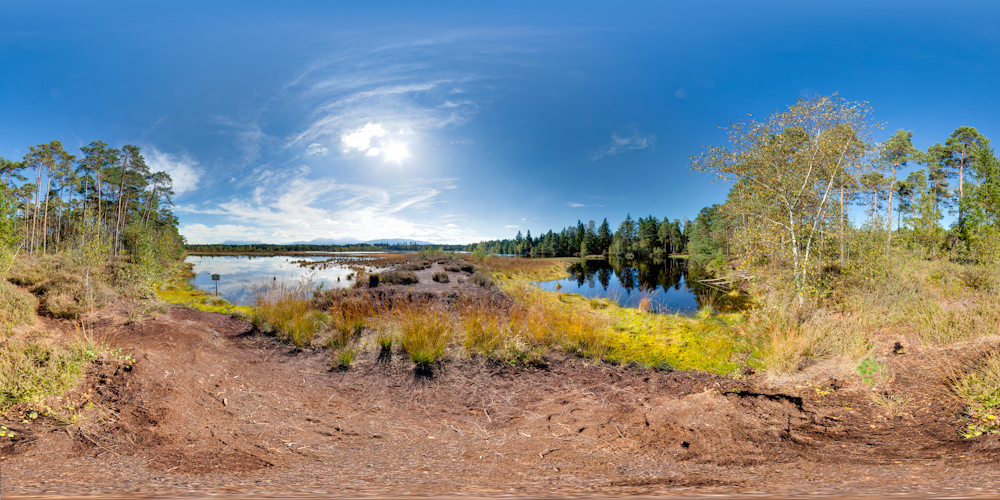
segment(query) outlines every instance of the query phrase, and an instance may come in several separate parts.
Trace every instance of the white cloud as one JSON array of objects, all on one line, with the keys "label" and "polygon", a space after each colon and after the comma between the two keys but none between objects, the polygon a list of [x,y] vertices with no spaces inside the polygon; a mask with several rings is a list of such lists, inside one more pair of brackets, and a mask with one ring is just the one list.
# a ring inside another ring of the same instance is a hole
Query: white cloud
[{"label": "white cloud", "polygon": [[185,155],[180,157],[161,152],[156,147],[146,147],[143,152],[151,172],[164,172],[171,176],[173,183],[173,190],[177,197],[198,188],[201,175],[200,171],[196,168],[198,162]]},{"label": "white cloud", "polygon": [[318,238],[354,238],[362,240],[381,238],[408,238],[445,243],[449,242],[464,243],[478,240],[475,233],[446,221],[427,222],[426,211],[439,203],[438,197],[452,183],[453,179],[435,179],[415,181],[388,189],[341,183],[333,179],[312,179],[307,169],[301,168],[295,171],[276,173],[264,172],[255,180],[261,184],[252,196],[237,196],[209,208],[179,206],[177,212],[223,217],[225,223],[212,226],[200,224],[181,225],[181,233],[192,243],[210,243],[230,239],[275,242],[309,241]]},{"label": "white cloud", "polygon": [[566,202],[566,205],[571,208],[577,208],[584,207],[587,205],[575,202]]},{"label": "white cloud", "polygon": [[593,154],[591,160],[595,161],[604,157],[613,155],[632,150],[638,150],[645,149],[653,145],[655,141],[655,135],[642,136],[636,132],[628,136],[622,136],[613,132],[611,143]]},{"label": "white cloud", "polygon": [[324,156],[328,153],[328,148],[323,146],[323,145],[318,143],[314,143],[309,145],[306,151],[307,155],[315,155]]},{"label": "white cloud", "polygon": [[342,135],[341,140],[346,148],[365,152],[365,156],[378,156],[380,152],[378,148],[373,146],[373,141],[384,137],[389,133],[381,125],[370,122],[361,127]]},{"label": "white cloud", "polygon": [[503,227],[510,229],[508,228],[519,228],[519,225],[507,225]]}]

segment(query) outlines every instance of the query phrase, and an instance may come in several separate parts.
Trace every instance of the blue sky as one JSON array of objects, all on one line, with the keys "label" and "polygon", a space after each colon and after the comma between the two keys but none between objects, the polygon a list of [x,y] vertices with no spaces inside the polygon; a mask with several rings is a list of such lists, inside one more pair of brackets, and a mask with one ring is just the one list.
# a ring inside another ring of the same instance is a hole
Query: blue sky
[{"label": "blue sky", "polygon": [[285,242],[331,239],[409,238],[437,242],[468,242],[544,230],[606,217],[615,225],[627,214],[692,219],[703,206],[723,201],[728,187],[688,172],[689,158],[725,138],[719,128],[750,113],[760,117],[793,103],[800,95],[838,93],[846,99],[870,101],[885,139],[898,127],[914,131],[914,144],[921,148],[946,139],[957,126],[972,125],[991,138],[1000,137],[1000,6],[991,2],[756,2],[734,1],[674,2],[5,2],[0,12],[0,156],[19,159],[29,146],[56,139],[73,151],[94,140],[141,146],[151,166],[173,175],[182,234],[192,243],[246,240]]}]

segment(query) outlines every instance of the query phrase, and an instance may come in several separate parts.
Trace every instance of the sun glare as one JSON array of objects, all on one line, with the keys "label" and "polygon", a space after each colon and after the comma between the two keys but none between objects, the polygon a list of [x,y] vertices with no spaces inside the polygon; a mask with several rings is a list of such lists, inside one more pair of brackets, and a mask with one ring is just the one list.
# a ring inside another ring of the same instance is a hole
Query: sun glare
[{"label": "sun glare", "polygon": [[390,142],[382,148],[382,153],[385,155],[386,161],[392,161],[401,164],[403,159],[410,157],[410,154],[407,148],[407,145],[403,143]]}]

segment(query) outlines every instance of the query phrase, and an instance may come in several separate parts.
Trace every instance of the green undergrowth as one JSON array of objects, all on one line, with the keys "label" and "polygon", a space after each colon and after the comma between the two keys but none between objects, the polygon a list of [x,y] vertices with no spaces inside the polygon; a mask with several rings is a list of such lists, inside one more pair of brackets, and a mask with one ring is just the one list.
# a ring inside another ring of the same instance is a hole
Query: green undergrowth
[{"label": "green undergrowth", "polygon": [[12,334],[16,327],[33,324],[35,320],[35,312],[38,307],[38,301],[33,295],[4,280],[0,280],[0,336]]},{"label": "green undergrowth", "polygon": [[8,341],[0,349],[0,409],[4,409],[14,404],[39,400],[52,395],[60,394],[74,387],[83,371],[83,366],[94,359],[94,353],[75,346],[70,348],[27,341]]},{"label": "green undergrowth", "polygon": [[994,351],[983,357],[974,368],[952,380],[951,387],[953,394],[959,398],[966,407],[967,428],[963,435],[967,437],[975,437],[987,433],[1000,434],[1000,351]]}]

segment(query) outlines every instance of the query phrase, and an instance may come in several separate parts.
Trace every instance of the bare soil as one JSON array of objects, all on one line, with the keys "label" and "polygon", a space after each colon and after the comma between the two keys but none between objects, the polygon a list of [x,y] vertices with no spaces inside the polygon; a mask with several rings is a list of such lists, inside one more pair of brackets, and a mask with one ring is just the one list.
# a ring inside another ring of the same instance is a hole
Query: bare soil
[{"label": "bare soil", "polygon": [[[762,379],[731,380],[704,373],[658,372],[636,367],[602,365],[553,351],[541,366],[500,366],[476,359],[452,359],[436,367],[431,376],[417,375],[403,354],[367,353],[349,370],[331,371],[328,353],[322,349],[298,351],[272,338],[255,335],[250,324],[224,315],[179,309],[133,324],[122,324],[121,312],[109,307],[99,320],[96,335],[136,360],[132,369],[124,359],[94,363],[69,400],[82,416],[73,421],[70,410],[25,424],[10,415],[3,423],[20,434],[0,449],[3,497],[71,495],[301,497],[422,495],[520,496],[725,495],[1000,495],[1000,440],[995,436],[961,439],[958,410],[941,397],[941,376],[934,360],[941,354],[912,347],[903,354],[886,353],[891,378],[880,395],[853,380],[813,379],[816,384],[782,390],[769,389]],[[51,328],[72,328],[53,320]]]}]

